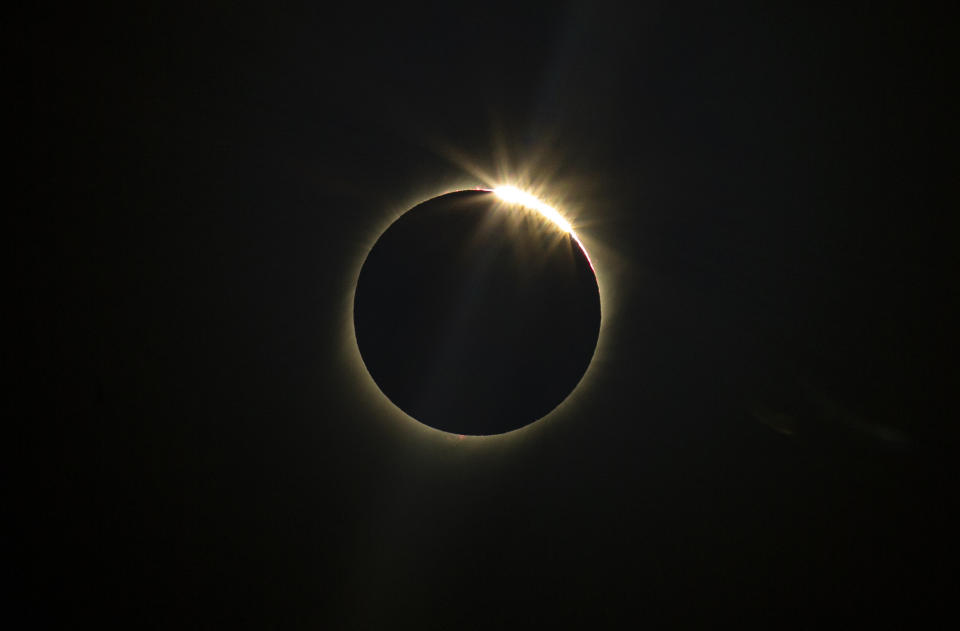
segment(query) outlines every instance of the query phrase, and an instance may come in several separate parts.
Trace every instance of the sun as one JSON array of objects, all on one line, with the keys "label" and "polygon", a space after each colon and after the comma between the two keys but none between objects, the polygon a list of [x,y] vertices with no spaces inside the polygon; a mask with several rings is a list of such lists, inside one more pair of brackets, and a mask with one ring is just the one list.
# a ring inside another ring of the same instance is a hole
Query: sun
[{"label": "sun", "polygon": [[596,273],[592,260],[584,245],[574,230],[572,225],[557,209],[542,201],[534,195],[510,185],[502,185],[489,190],[506,203],[515,204],[539,213],[545,219],[570,236],[577,244],[583,252],[591,269]]},{"label": "sun", "polygon": [[513,186],[500,186],[492,190],[498,197],[506,202],[522,206],[538,212],[562,230],[576,238],[572,225],[554,208],[543,202],[531,194],[523,191]]}]

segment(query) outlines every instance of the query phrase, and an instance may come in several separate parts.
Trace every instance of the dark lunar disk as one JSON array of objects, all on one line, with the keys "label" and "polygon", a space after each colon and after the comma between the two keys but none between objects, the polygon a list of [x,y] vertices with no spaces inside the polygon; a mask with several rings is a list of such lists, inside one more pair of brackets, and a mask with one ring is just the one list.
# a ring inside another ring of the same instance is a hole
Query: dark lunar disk
[{"label": "dark lunar disk", "polygon": [[354,325],[361,356],[375,382],[392,402],[412,417],[432,427],[456,434],[491,435],[518,429],[546,415],[570,394],[585,373],[596,347],[601,317],[598,284],[592,267],[577,241],[534,210],[503,202],[491,191],[460,191],[439,196],[413,208],[392,224],[374,245],[361,270],[355,294]]}]

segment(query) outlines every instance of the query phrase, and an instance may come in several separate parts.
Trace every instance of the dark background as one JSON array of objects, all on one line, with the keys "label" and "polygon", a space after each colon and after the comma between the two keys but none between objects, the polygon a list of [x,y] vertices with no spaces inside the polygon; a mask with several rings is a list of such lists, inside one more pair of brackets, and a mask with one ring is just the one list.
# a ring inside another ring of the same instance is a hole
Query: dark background
[{"label": "dark background", "polygon": [[[904,4],[851,2],[828,10],[703,3],[400,7],[208,3],[201,7],[166,2],[94,8],[41,6],[10,17],[13,193],[5,224],[13,243],[13,352],[6,483],[15,607],[35,621],[120,622],[131,627],[386,628],[572,624],[705,624],[762,619],[776,627],[820,627],[835,621],[910,620],[954,612],[956,488],[949,459],[956,446],[956,347],[955,114],[952,16]],[[412,204],[456,186],[484,186],[463,164],[523,171],[567,201],[596,262],[606,301],[599,349],[584,386],[568,406],[516,437],[456,440],[403,419],[371,389],[345,326],[359,263],[381,229]]]}]

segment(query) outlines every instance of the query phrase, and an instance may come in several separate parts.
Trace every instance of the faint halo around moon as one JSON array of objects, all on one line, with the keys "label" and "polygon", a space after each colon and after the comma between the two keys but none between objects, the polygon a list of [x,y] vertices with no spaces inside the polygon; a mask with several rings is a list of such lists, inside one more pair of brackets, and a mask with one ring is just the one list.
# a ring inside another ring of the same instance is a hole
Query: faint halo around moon
[{"label": "faint halo around moon", "polygon": [[509,432],[537,421],[559,405],[576,387],[590,363],[597,345],[601,315],[599,287],[590,261],[574,234],[516,195],[499,195],[485,189],[448,193],[419,204],[395,221],[377,240],[361,268],[354,299],[354,331],[362,360],[381,391],[401,410],[430,427],[455,434],[488,435]]}]

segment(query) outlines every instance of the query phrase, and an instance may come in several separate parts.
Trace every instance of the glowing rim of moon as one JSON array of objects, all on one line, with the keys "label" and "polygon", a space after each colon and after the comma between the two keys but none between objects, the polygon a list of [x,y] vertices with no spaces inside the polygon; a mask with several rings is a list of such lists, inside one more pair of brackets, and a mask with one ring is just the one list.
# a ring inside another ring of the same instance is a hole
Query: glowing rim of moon
[{"label": "glowing rim of moon", "polygon": [[422,435],[442,436],[448,439],[480,439],[484,441],[515,440],[521,436],[527,435],[546,420],[564,409],[577,393],[588,388],[593,375],[598,353],[600,353],[604,337],[603,332],[608,323],[607,318],[601,315],[600,333],[593,354],[583,375],[572,391],[555,407],[545,415],[519,428],[498,434],[484,435],[460,435],[430,426],[409,415],[389,399],[372,378],[360,354],[354,326],[353,310],[357,283],[362,266],[377,240],[402,215],[422,203],[451,193],[468,190],[491,192],[504,202],[533,210],[564,233],[569,234],[581,249],[597,281],[600,297],[602,314],[609,309],[603,283],[586,248],[570,222],[557,209],[542,201],[534,195],[511,185],[498,185],[491,187],[453,186],[445,191],[425,195],[422,201],[411,201],[404,205],[405,209],[396,213],[383,228],[378,230],[375,237],[360,256],[353,275],[353,279],[348,296],[349,300],[345,324],[349,332],[347,353],[352,357],[352,364],[367,388],[379,395],[374,406],[413,423],[405,424]]}]

